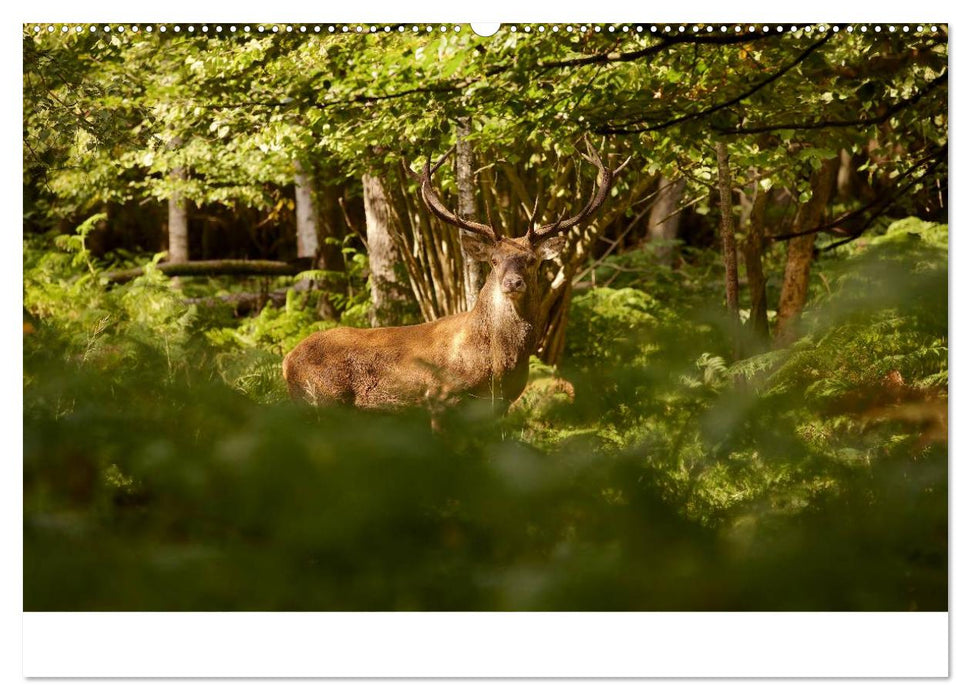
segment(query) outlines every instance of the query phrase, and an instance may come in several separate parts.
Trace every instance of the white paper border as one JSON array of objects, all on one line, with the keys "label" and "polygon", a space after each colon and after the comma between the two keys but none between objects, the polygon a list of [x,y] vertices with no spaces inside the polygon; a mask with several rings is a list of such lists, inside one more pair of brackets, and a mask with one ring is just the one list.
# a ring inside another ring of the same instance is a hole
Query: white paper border
[{"label": "white paper border", "polygon": [[764,677],[946,677],[948,673],[948,613],[272,613],[24,613],[24,675],[28,677],[290,677],[479,678]]}]

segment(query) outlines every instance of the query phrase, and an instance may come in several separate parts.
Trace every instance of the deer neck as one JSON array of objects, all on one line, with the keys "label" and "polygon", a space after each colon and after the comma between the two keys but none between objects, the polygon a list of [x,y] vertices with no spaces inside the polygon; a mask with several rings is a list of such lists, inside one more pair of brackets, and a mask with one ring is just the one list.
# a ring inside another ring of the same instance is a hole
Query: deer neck
[{"label": "deer neck", "polygon": [[479,347],[484,348],[493,374],[501,374],[512,369],[528,359],[534,348],[536,330],[535,325],[536,306],[529,290],[516,302],[502,293],[497,278],[489,276],[468,318],[469,328]]}]

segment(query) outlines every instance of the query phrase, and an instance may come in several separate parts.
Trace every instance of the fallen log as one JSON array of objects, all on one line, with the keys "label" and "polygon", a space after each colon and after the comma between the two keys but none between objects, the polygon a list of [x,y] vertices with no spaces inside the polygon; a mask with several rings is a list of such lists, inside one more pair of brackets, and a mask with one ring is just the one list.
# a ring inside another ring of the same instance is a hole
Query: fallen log
[{"label": "fallen log", "polygon": [[[290,262],[263,260],[208,260],[173,263],[161,263],[156,266],[158,270],[171,277],[192,276],[291,276],[311,268],[311,259],[299,259]],[[127,282],[144,274],[144,269],[139,267],[105,273],[104,277],[110,282],[115,283]]]},{"label": "fallen log", "polygon": [[208,307],[215,307],[221,305],[232,306],[237,315],[242,315],[261,310],[266,305],[278,307],[285,305],[287,290],[276,290],[266,293],[252,292],[245,292],[229,294],[212,297],[199,297],[182,299],[184,303]]}]

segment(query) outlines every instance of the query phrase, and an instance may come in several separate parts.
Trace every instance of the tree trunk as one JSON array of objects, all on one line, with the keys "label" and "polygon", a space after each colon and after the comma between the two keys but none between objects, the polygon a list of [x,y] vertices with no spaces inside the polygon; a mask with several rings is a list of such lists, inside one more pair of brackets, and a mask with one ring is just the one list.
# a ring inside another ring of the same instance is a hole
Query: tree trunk
[{"label": "tree trunk", "polygon": [[854,181],[856,173],[851,154],[845,149],[841,149],[839,157],[839,167],[837,177],[837,191],[840,198],[844,200],[849,200],[853,198],[854,194]]},{"label": "tree trunk", "polygon": [[401,322],[407,299],[407,289],[399,275],[403,264],[394,243],[392,228],[394,222],[387,195],[381,182],[377,177],[368,174],[363,176],[364,201],[369,259],[372,308],[370,320],[372,327],[394,325]]},{"label": "tree trunk", "polygon": [[769,337],[767,310],[766,280],[762,263],[762,256],[765,227],[765,212],[771,193],[757,185],[757,192],[752,205],[748,223],[748,231],[743,247],[743,252],[745,261],[747,282],[751,299],[751,306],[748,325],[754,345],[753,351],[764,349]]},{"label": "tree trunk", "polygon": [[734,335],[735,359],[739,360],[741,355],[740,338],[738,331],[739,320],[737,252],[735,238],[735,227],[732,202],[732,176],[729,165],[726,143],[720,141],[715,144],[718,167],[718,177],[720,216],[720,230],[725,271],[725,284],[726,302],[732,330]]},{"label": "tree trunk", "polygon": [[[807,300],[811,264],[816,233],[791,238],[788,244],[785,270],[778,311],[778,319],[775,342],[777,346],[783,346],[791,342],[795,335],[795,324]],[[810,199],[799,208],[794,225],[795,232],[811,229],[820,225],[831,195],[838,159],[830,159],[822,163],[821,167],[812,177],[812,193]]]},{"label": "tree trunk", "polygon": [[173,192],[168,201],[168,262],[179,263],[189,260],[188,233],[188,210],[186,202],[179,183],[187,179],[186,168],[178,167],[172,170],[170,175],[173,185]]},{"label": "tree trunk", "polygon": [[318,198],[318,209],[320,226],[318,232],[318,252],[315,267],[331,273],[317,285],[323,292],[320,297],[317,309],[318,315],[325,320],[339,320],[340,313],[331,300],[330,294],[348,294],[345,284],[346,280],[346,268],[342,250],[342,244],[347,226],[340,205],[340,199],[343,194],[343,187],[339,185],[325,185],[322,190],[323,196]]},{"label": "tree trunk", "polygon": [[662,175],[658,184],[658,193],[651,208],[648,223],[648,240],[657,245],[656,250],[658,262],[669,267],[673,263],[674,243],[677,237],[681,214],[679,210],[686,184],[684,178],[678,178],[673,181]]},{"label": "tree trunk", "polygon": [[[470,129],[470,118],[465,117],[458,119],[456,155],[456,178],[458,189],[458,216],[468,220],[476,220],[475,193],[471,145],[468,140]],[[481,263],[468,256],[463,248],[465,309],[471,310],[484,283],[485,278]]]},{"label": "tree trunk", "polygon": [[297,249],[297,258],[316,258],[319,244],[318,239],[318,213],[313,190],[313,179],[300,161],[294,161],[294,170]]},{"label": "tree trunk", "polygon": [[[317,197],[314,177],[300,161],[294,161],[297,257],[311,259],[313,268],[333,272],[340,272],[344,270],[343,258],[340,252],[340,245],[332,242],[341,240],[343,219],[338,209],[337,198],[339,194],[335,194],[332,202],[329,197]],[[339,320],[340,314],[330,298],[329,293],[344,291],[336,278],[313,282],[305,279],[296,285],[297,289],[303,291],[314,288],[322,291],[317,304],[318,317],[327,320]],[[327,194],[333,194],[331,186]]]},{"label": "tree trunk", "polygon": [[545,336],[542,340],[537,351],[537,355],[544,363],[555,366],[559,364],[565,347],[566,333],[570,303],[572,298],[572,285],[566,285],[563,293],[556,301],[550,312],[550,318],[546,330]]}]

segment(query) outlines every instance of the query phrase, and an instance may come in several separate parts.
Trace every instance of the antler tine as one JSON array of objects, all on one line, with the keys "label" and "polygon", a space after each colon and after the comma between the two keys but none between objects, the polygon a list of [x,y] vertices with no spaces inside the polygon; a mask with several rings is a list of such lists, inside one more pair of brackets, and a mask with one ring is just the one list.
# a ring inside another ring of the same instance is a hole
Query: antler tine
[{"label": "antler tine", "polygon": [[493,213],[486,200],[485,204],[487,219],[491,228],[495,235],[495,240],[498,241],[503,237],[500,231],[499,227],[497,227],[495,222]]},{"label": "antler tine", "polygon": [[[454,144],[436,163],[431,169],[431,174],[434,174],[448,158],[456,150],[456,146]],[[428,160],[430,163],[430,156]]]},{"label": "antler tine", "polygon": [[527,208],[525,203],[522,203],[524,211],[529,216],[528,225],[528,235],[532,235],[535,230],[535,224],[536,216],[539,208],[540,194],[538,191],[534,201],[533,206],[531,210]]},{"label": "antler tine", "polygon": [[631,155],[626,158],[621,165],[616,168],[612,171],[613,175],[615,176],[621,172],[632,160],[633,156]]},{"label": "antler tine", "polygon": [[426,161],[420,177],[409,167],[405,167],[419,183],[422,200],[427,208],[434,216],[447,223],[474,234],[485,237],[491,241],[498,241],[499,237],[492,227],[476,222],[465,220],[445,207],[435,191],[431,183],[431,175],[438,170],[455,149],[453,145],[432,167],[430,158]]},{"label": "antler tine", "polygon": [[527,217],[530,217],[531,213],[531,212],[527,205],[523,202],[520,202],[521,206],[523,210],[523,211]]},{"label": "antler tine", "polygon": [[403,155],[400,160],[400,164],[404,172],[413,180],[420,185],[422,180],[421,176],[416,172],[412,169],[407,159]]},{"label": "antler tine", "polygon": [[599,155],[590,142],[588,136],[584,135],[583,141],[587,148],[589,155],[581,153],[580,155],[586,160],[597,167],[600,180],[595,179],[589,200],[577,215],[565,220],[561,219],[554,223],[538,228],[529,239],[536,242],[563,232],[584,221],[602,205],[609,193],[615,172],[605,167]]},{"label": "antler tine", "polygon": [[[423,171],[428,170],[430,175],[435,173],[454,151],[456,147],[454,145],[432,166],[430,165],[431,161],[431,157],[429,156],[426,163],[423,167]],[[400,159],[404,170],[411,178],[420,183],[421,181],[421,175],[413,170],[404,156]]]},{"label": "antler tine", "polygon": [[583,140],[587,150],[586,154],[581,152],[580,154],[584,159],[598,167],[598,168],[604,166],[598,152],[591,143],[588,136],[585,133]]},{"label": "antler tine", "polygon": [[[590,154],[589,156],[581,153],[582,157],[589,162],[600,167],[602,166],[602,161],[597,151],[592,146],[587,135],[584,135],[584,141]],[[630,155],[617,167],[612,170],[612,176],[616,177],[631,161],[634,155]],[[602,141],[601,151],[606,142],[606,137]]]},{"label": "antler tine", "polygon": [[565,219],[566,213],[565,207],[557,216],[554,222],[538,229],[533,229],[527,232],[527,239],[532,243],[536,243],[544,239],[554,235],[560,231],[560,226]]},{"label": "antler tine", "polygon": [[[603,164],[598,154],[594,153],[593,157],[586,154],[580,153],[581,157],[588,162],[599,167]],[[633,155],[626,158],[620,165],[612,170],[612,176],[616,176],[631,162]]]}]

